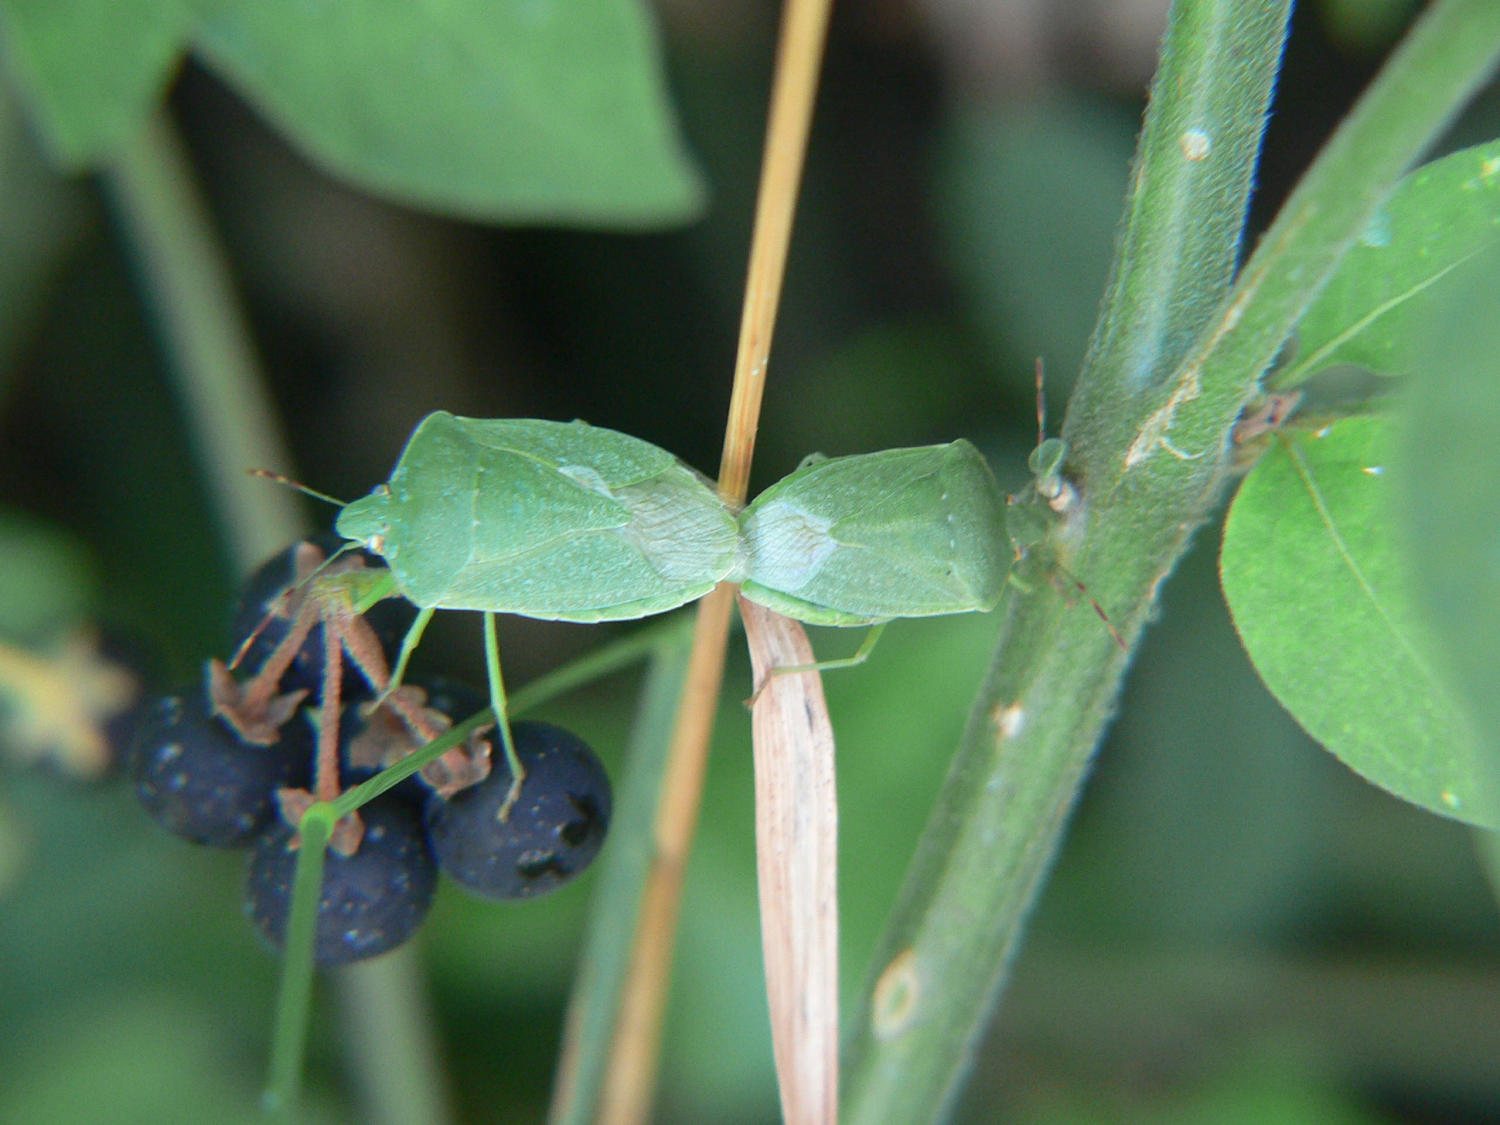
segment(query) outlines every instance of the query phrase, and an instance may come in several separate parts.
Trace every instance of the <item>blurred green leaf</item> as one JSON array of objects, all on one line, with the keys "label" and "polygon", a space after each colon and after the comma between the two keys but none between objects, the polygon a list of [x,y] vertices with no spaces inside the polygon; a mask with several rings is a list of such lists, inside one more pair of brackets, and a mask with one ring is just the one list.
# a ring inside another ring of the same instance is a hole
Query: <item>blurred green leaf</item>
[{"label": "blurred green leaf", "polygon": [[1239,1070],[1214,1075],[1207,1081],[1147,1093],[1070,1088],[1050,1089],[1015,1119],[1027,1125],[1117,1125],[1133,1123],[1156,1125],[1294,1125],[1379,1125],[1389,1119],[1365,1109],[1361,1099],[1326,1080],[1307,1074],[1308,1066],[1288,1047],[1280,1051],[1286,1058],[1276,1058],[1272,1044],[1255,1044],[1254,1049],[1271,1057],[1238,1062]]},{"label": "blurred green leaf", "polygon": [[[940,433],[951,418],[974,419],[964,409],[972,400],[991,401],[994,392],[982,381],[983,365],[949,318],[921,318],[882,321],[847,338],[801,372],[796,394],[769,396],[761,418],[767,451],[795,451],[797,458],[814,450],[832,455],[906,444]],[[835,432],[830,432],[829,418],[841,420]],[[815,412],[807,409],[809,401],[818,404]]]},{"label": "blurred green leaf", "polygon": [[30,846],[8,803],[0,798],[0,898],[6,895],[22,870],[28,858]]},{"label": "blurred green leaf", "polygon": [[50,167],[32,130],[27,124],[20,101],[5,84],[0,82],[0,212],[6,219],[0,226],[0,395],[4,394],[14,373],[12,364],[31,333],[37,315],[44,308],[59,267],[76,251],[90,230],[88,193],[84,184],[63,177]]},{"label": "blurred green leaf", "polygon": [[1383,375],[1415,374],[1416,351],[1443,279],[1463,261],[1485,253],[1500,243],[1500,140],[1436,159],[1405,177],[1337,269],[1298,327],[1299,357],[1275,381],[1277,386],[1294,386],[1320,370],[1336,364],[1353,364]]},{"label": "blurred green leaf", "polygon": [[680,221],[692,216],[702,200],[700,185],[679,141],[667,101],[653,28],[644,8],[633,0],[519,0],[501,5],[484,0],[450,0],[442,4],[414,4],[400,0],[250,0],[211,7],[196,39],[199,52],[315,160],[366,188],[420,206],[474,218],[506,221],[649,225]]},{"label": "blurred green leaf", "polygon": [[0,35],[4,41],[6,69],[29,106],[33,120],[55,160],[72,170],[104,162],[122,144],[130,141],[161,95],[190,29],[192,14],[183,0],[0,0]]},{"label": "blurred green leaf", "polygon": [[1230,510],[1221,553],[1221,578],[1237,630],[1263,681],[1310,735],[1366,779],[1434,812],[1490,827],[1500,823],[1486,773],[1491,759],[1480,757],[1473,735],[1432,663],[1391,518],[1390,425],[1380,418],[1351,418],[1304,435],[1286,435],[1246,478]]},{"label": "blurred green leaf", "polygon": [[[1304,890],[1317,879],[1314,845],[1326,828],[1332,781],[1362,792],[1368,788],[1314,752],[1308,738],[1256,679],[1231,624],[1219,585],[1215,545],[1204,539],[1195,544],[1164,589],[1159,616],[1136,653],[1122,699],[1049,887],[1048,899],[1031,928],[1064,925],[1069,941],[1115,942],[1149,940],[1172,945],[1244,940],[1298,932],[1307,925],[1313,901]],[[1414,815],[1425,827],[1431,818]]]},{"label": "blurred green leaf", "polygon": [[1495,296],[1500,290],[1500,253],[1464,264],[1435,306],[1425,340],[1418,340],[1425,376],[1406,387],[1399,440],[1392,449],[1398,489],[1397,534],[1403,533],[1414,579],[1414,595],[1431,626],[1459,697],[1467,704],[1485,745],[1500,748],[1500,704],[1494,689],[1495,652],[1500,636],[1500,475],[1495,472],[1494,443],[1500,428],[1500,365],[1500,319]]},{"label": "blurred green leaf", "polygon": [[98,580],[88,554],[82,546],[58,530],[16,512],[0,509],[0,635],[23,641],[38,641],[59,626],[73,623],[91,611]]}]

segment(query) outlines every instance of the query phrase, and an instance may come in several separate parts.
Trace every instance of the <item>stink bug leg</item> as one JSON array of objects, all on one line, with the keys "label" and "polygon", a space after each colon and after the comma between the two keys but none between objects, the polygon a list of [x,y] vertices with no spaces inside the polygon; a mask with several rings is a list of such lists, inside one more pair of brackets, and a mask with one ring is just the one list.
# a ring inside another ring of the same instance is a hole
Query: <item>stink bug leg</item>
[{"label": "stink bug leg", "polygon": [[502,821],[508,820],[510,811],[518,797],[526,772],[516,751],[509,721],[506,697],[500,667],[495,617],[493,612],[484,612],[484,620],[486,665],[492,706],[512,780],[497,816]]},{"label": "stink bug leg", "polygon": [[432,607],[420,609],[404,636],[395,666],[391,673],[390,681],[376,702],[381,702],[403,682],[409,661],[435,611]]},{"label": "stink bug leg", "polygon": [[855,652],[847,657],[816,661],[803,664],[774,666],[769,670],[765,678],[757,685],[753,694],[746,702],[746,706],[752,709],[767,685],[771,676],[808,672],[818,672],[856,667],[864,663],[874,649],[889,622],[883,622],[873,624]]}]

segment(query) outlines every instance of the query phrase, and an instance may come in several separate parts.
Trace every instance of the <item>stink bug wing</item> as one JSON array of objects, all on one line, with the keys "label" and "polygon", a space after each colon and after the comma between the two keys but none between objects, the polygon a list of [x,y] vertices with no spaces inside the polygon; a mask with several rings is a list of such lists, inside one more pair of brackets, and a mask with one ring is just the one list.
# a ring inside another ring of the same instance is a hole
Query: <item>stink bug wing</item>
[{"label": "stink bug wing", "polygon": [[753,601],[810,623],[852,625],[887,619],[991,609],[999,597],[1008,565],[1001,493],[987,465],[972,444],[961,441],[945,445],[886,451],[822,461],[800,470],[761,495],[741,516],[746,580],[741,590]]},{"label": "stink bug wing", "polygon": [[687,470],[674,464],[656,478],[611,490],[629,518],[617,527],[594,531],[573,530],[538,543],[525,553],[490,562],[478,548],[462,574],[456,576],[444,604],[449,608],[492,608],[491,602],[503,600],[507,611],[545,619],[585,622],[631,619],[669,610],[704,595],[731,570],[737,556],[737,528],[732,516]]},{"label": "stink bug wing", "polygon": [[538,419],[477,419],[438,414],[431,417],[444,417],[473,445],[531,458],[554,469],[565,469],[570,466],[581,467],[598,474],[609,487],[646,482],[679,463],[673,455],[657,446],[632,436],[579,421],[565,423]]},{"label": "stink bug wing", "polygon": [[[492,587],[496,571],[518,562],[561,536],[614,529],[628,522],[628,515],[615,500],[558,473],[554,462],[533,455],[510,420],[497,420],[482,429],[473,421],[438,412],[425,418],[414,432],[389,480],[388,525],[383,551],[406,596],[423,607],[511,609],[499,604],[482,607],[456,604],[456,597],[474,594],[488,582]],[[492,589],[496,601],[508,598],[504,590]]]},{"label": "stink bug wing", "polygon": [[390,479],[383,552],[407,597],[421,606],[517,613],[549,619],[591,621],[632,618],[669,609],[702,595],[731,569],[736,555],[737,526],[716,495],[668,453],[642,440],[582,423],[462,418],[439,412],[419,424]]}]

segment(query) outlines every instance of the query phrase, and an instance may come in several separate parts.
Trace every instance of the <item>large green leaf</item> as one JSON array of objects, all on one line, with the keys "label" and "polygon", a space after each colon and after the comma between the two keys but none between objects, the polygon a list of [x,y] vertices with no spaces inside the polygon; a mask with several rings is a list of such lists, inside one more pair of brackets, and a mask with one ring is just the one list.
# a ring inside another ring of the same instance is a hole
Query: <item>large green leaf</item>
[{"label": "large green leaf", "polygon": [[1413,361],[1440,282],[1460,263],[1500,245],[1500,141],[1492,141],[1434,161],[1405,176],[1360,240],[1353,246],[1298,326],[1298,357],[1275,381],[1281,387],[1296,385],[1318,371],[1335,364],[1353,364],[1383,375],[1415,374]]},{"label": "large green leaf", "polygon": [[[1492,255],[1458,269],[1443,299],[1435,308],[1426,348],[1426,376],[1405,389],[1400,440],[1392,451],[1398,472],[1398,524],[1413,564],[1415,593],[1437,639],[1460,698],[1467,704],[1485,744],[1500,760],[1500,696],[1495,689],[1496,652],[1500,649],[1500,477],[1495,464],[1495,437],[1500,431],[1500,310],[1500,255]],[[1494,773],[1500,785],[1500,762]]]},{"label": "large green leaf", "polygon": [[1413,602],[1410,576],[1393,525],[1390,423],[1380,418],[1350,418],[1310,433],[1284,435],[1244,481],[1228,515],[1221,556],[1221,579],[1239,634],[1259,674],[1276,697],[1314,738],[1368,780],[1433,812],[1489,827],[1500,825],[1500,816],[1474,735],[1430,657],[1431,639]]},{"label": "large green leaf", "polygon": [[681,146],[668,106],[653,27],[638,0],[428,0],[242,0],[206,13],[196,49],[315,160],[366,188],[424,207],[476,218],[508,221],[646,225],[683,220],[698,207],[702,190]]},{"label": "large green leaf", "polygon": [[159,98],[190,29],[191,15],[183,0],[0,0],[0,32],[6,70],[28,105],[32,119],[55,161],[74,169],[102,163],[120,145],[130,140]]}]

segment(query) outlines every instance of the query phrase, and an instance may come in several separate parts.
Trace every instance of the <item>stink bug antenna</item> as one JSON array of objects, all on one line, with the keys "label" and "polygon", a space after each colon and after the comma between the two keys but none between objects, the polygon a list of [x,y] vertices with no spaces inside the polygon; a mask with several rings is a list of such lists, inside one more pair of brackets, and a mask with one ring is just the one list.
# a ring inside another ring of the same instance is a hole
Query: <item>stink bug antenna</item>
[{"label": "stink bug antenna", "polygon": [[1035,383],[1037,426],[1038,433],[1037,440],[1038,447],[1042,444],[1046,436],[1046,405],[1044,389],[1044,357],[1038,356],[1035,361]]},{"label": "stink bug antenna", "polygon": [[346,502],[314,489],[300,482],[279,473],[262,469],[251,469],[247,472],[252,476],[270,481],[290,488],[312,498],[341,508],[347,506]]},{"label": "stink bug antenna", "polygon": [[[1090,604],[1121,651],[1128,654],[1129,647],[1110,619],[1107,613],[1085,583],[1059,562],[1053,562],[1058,570]],[[1037,426],[1038,430],[1037,447],[1039,451],[1046,440],[1046,404],[1044,388],[1044,359],[1039,355],[1035,361],[1035,383]],[[1062,493],[1060,489],[1047,498],[1049,503]],[[1041,477],[1038,481],[1039,491],[1043,491]]]},{"label": "stink bug antenna", "polygon": [[[346,502],[279,473],[257,468],[248,470],[249,475],[285,486],[319,501],[341,508],[348,506]],[[344,555],[359,548],[360,544],[347,540],[335,551],[322,560],[311,572],[306,574],[288,588],[288,594],[299,591]],[[248,642],[242,649],[248,647]]]}]

